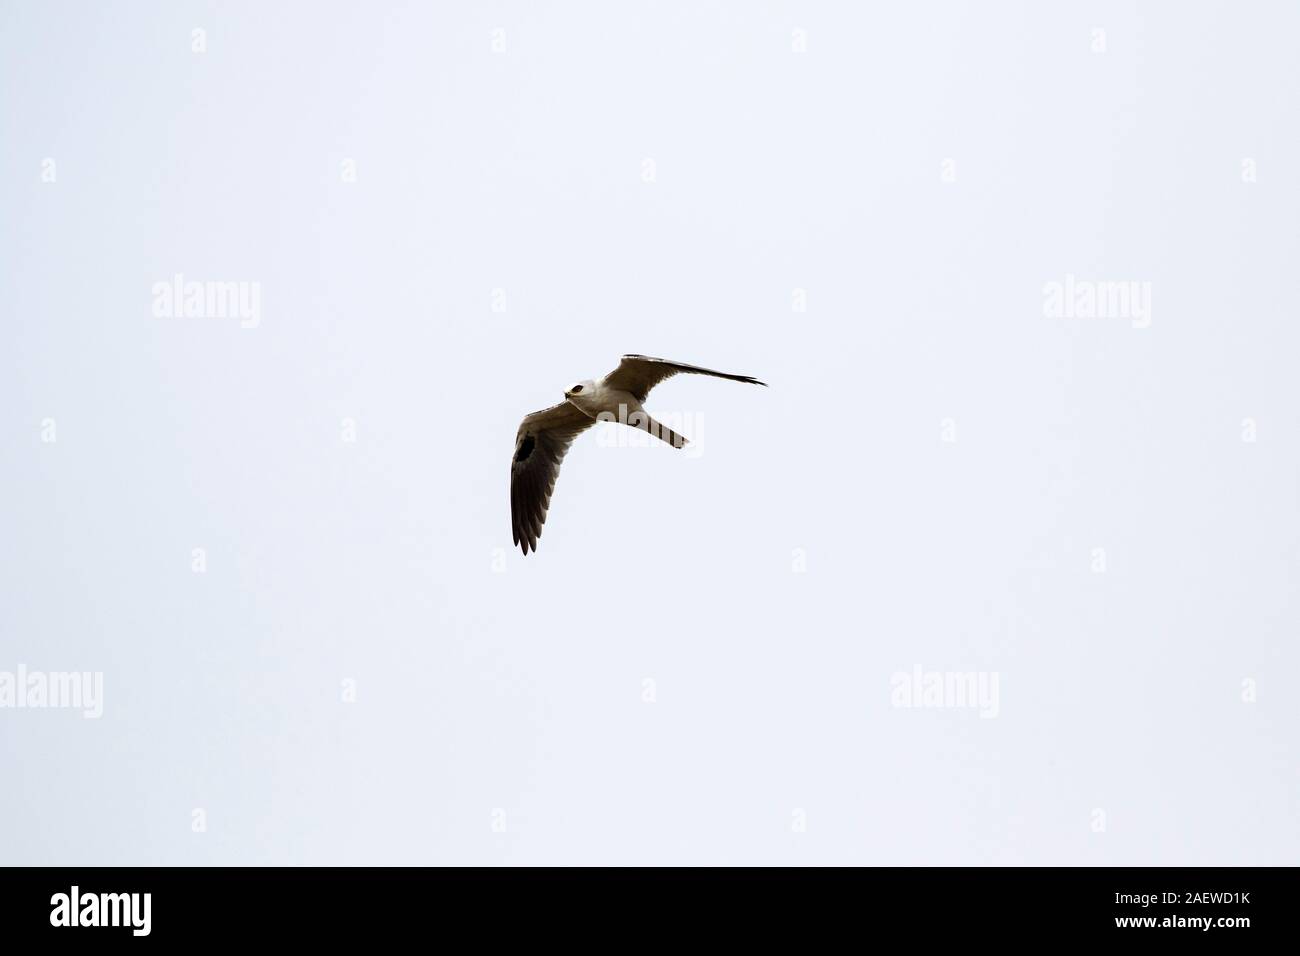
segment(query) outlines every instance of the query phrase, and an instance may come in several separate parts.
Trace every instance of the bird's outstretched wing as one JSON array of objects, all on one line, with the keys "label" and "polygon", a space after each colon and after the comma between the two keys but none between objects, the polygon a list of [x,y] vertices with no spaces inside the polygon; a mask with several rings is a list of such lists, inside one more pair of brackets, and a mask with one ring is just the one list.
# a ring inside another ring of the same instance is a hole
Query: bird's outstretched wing
[{"label": "bird's outstretched wing", "polygon": [[642,355],[631,354],[623,356],[618,367],[604,378],[603,386],[626,391],[634,395],[638,401],[644,402],[652,388],[666,379],[679,373],[702,374],[752,384],[767,385],[752,377],[721,372],[705,368]]},{"label": "bird's outstretched wing", "polygon": [[516,447],[511,467],[511,508],[514,543],[520,546],[525,555],[536,549],[561,463],[575,437],[594,423],[592,419],[567,401],[530,414],[524,418],[517,433]]}]

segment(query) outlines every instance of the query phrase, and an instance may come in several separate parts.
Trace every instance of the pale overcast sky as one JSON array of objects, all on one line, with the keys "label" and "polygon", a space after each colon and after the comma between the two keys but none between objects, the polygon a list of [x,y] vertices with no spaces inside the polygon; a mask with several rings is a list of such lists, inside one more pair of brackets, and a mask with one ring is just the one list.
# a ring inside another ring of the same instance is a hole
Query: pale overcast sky
[{"label": "pale overcast sky", "polygon": [[[1297,560],[1300,547],[1300,387],[1296,378],[1300,191],[1300,18],[1293,3],[735,3],[0,3],[0,297],[5,343],[0,392],[0,675],[100,674],[102,716],[51,706],[0,708],[0,861],[25,864],[398,863],[1295,864],[1300,849]],[[563,468],[536,556],[511,544],[507,474],[518,420],[634,351],[756,376],[770,389],[678,376],[646,404],[698,443],[691,454],[615,441],[608,426],[579,438]],[[235,302],[194,315],[158,296],[184,283],[239,283]]]}]

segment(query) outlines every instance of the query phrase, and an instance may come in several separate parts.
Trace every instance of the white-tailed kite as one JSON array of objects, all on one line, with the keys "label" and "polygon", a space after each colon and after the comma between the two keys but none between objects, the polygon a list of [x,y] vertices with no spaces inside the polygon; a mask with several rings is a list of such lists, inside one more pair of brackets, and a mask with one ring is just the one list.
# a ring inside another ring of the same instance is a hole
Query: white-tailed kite
[{"label": "white-tailed kite", "polygon": [[511,469],[511,509],[514,541],[526,555],[536,549],[560,465],[574,438],[597,421],[606,419],[639,428],[679,449],[686,445],[686,439],[652,419],[641,405],[655,385],[678,373],[700,374],[765,386],[758,379],[640,355],[625,355],[616,369],[598,381],[584,380],[565,390],[563,403],[526,415],[518,429]]}]

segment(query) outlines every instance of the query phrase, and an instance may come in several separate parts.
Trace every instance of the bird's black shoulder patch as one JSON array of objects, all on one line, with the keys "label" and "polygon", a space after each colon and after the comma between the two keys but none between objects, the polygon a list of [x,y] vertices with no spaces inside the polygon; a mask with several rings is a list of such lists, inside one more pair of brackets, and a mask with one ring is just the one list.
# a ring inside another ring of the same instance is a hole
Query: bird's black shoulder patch
[{"label": "bird's black shoulder patch", "polygon": [[536,444],[534,436],[530,434],[526,434],[514,457],[516,463],[524,461],[529,458]]}]

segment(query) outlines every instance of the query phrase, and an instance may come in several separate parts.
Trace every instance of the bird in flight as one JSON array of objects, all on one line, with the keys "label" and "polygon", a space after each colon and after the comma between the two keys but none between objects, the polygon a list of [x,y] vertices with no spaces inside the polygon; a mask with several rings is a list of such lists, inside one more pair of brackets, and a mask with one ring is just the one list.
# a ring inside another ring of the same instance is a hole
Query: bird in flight
[{"label": "bird in flight", "polygon": [[676,448],[685,447],[686,439],[652,419],[642,406],[652,387],[679,373],[699,374],[759,385],[767,385],[752,377],[732,374],[662,359],[633,354],[623,356],[617,368],[599,380],[583,380],[566,389],[563,402],[525,416],[518,430],[511,468],[511,507],[513,538],[525,555],[536,551],[560,465],[574,439],[597,421],[615,421],[645,431]]}]

